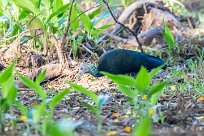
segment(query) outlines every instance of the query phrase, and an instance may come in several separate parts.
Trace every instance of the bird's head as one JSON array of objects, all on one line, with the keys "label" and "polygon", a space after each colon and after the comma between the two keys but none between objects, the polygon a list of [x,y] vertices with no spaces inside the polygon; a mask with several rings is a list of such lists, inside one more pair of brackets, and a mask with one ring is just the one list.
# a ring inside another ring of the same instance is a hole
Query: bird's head
[{"label": "bird's head", "polygon": [[85,74],[85,73],[89,73],[94,76],[98,76],[97,75],[99,72],[95,65],[93,64],[81,63],[80,65],[78,74],[79,76]]}]

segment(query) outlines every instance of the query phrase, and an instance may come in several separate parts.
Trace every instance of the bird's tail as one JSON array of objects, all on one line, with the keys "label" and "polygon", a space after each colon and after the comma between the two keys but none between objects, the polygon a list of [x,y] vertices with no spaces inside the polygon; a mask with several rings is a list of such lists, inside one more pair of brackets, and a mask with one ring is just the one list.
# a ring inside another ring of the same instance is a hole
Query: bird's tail
[{"label": "bird's tail", "polygon": [[148,55],[149,59],[147,66],[148,65],[147,69],[148,67],[148,70],[150,70],[158,67],[162,65],[163,65],[162,69],[166,69],[167,66],[163,60],[157,57],[151,56]]}]

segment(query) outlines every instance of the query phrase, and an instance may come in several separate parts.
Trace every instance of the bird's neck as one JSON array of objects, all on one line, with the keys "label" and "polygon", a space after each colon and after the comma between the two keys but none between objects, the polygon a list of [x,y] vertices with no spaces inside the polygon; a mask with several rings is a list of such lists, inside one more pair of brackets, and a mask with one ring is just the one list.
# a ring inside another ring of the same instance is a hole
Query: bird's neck
[{"label": "bird's neck", "polygon": [[99,77],[103,75],[100,74],[100,71],[96,68],[98,67],[94,66],[92,67],[91,67],[89,72],[91,72],[89,73],[95,77]]}]

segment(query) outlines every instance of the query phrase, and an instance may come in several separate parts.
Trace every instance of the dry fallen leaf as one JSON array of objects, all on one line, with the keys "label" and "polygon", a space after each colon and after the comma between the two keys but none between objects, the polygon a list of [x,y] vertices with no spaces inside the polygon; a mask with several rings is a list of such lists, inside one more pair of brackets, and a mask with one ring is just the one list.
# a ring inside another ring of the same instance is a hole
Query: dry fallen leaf
[{"label": "dry fallen leaf", "polygon": [[204,101],[204,96],[202,96],[197,99],[199,101]]},{"label": "dry fallen leaf", "polygon": [[113,112],[112,117],[117,117],[122,116],[118,113],[114,113]]}]

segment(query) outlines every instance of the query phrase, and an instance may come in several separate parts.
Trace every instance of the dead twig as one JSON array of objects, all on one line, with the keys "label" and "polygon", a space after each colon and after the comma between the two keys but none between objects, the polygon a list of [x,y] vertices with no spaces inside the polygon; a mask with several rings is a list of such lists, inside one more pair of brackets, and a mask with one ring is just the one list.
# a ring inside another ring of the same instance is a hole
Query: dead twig
[{"label": "dead twig", "polygon": [[[71,24],[74,23],[81,16],[90,10],[96,8],[102,5],[97,5],[99,1],[96,2],[96,4],[93,6],[79,14],[71,23]],[[96,6],[95,6],[96,5]]]},{"label": "dead twig", "polygon": [[141,51],[142,52],[144,52],[142,48],[142,45],[139,40],[136,33],[130,29],[130,28],[119,22],[117,20],[113,14],[108,3],[104,0],[102,0],[107,7],[111,15],[116,23],[120,25],[127,30],[131,32],[134,36],[138,44]]},{"label": "dead twig", "polygon": [[40,30],[42,29],[37,28],[39,29],[34,29],[26,30],[22,32],[19,34],[13,36],[6,39],[0,40],[0,43],[7,41],[9,41],[17,37],[23,37],[21,36],[27,33],[33,31]]},{"label": "dead twig", "polygon": [[70,9],[68,15],[68,17],[66,18],[68,18],[66,30],[65,29],[64,35],[62,39],[62,45],[65,45],[66,43],[66,38],[69,31],[70,25],[71,24],[70,21],[72,12],[72,8],[75,0],[72,0],[71,2]]}]

